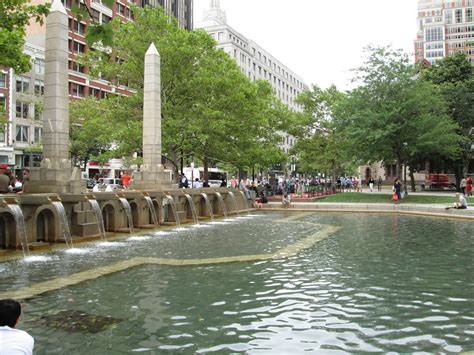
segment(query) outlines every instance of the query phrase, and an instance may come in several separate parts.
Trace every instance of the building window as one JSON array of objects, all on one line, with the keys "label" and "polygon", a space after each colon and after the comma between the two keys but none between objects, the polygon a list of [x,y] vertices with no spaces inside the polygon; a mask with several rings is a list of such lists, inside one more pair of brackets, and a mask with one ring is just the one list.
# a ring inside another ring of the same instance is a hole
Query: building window
[{"label": "building window", "polygon": [[75,20],[74,19],[73,26],[73,30],[74,32],[79,34],[84,35],[86,30],[86,25],[83,23],[79,22]]},{"label": "building window", "polygon": [[44,74],[45,66],[45,60],[43,59],[36,58],[34,64],[35,73],[40,74]]},{"label": "building window", "polygon": [[[4,130],[0,131],[0,142],[5,142],[5,130],[3,129]],[[4,128],[6,127],[2,127]]]},{"label": "building window", "polygon": [[112,19],[112,18],[104,14],[102,14],[102,24],[104,24],[109,23]]},{"label": "building window", "polygon": [[16,127],[16,141],[19,142],[29,142],[29,128],[28,126],[18,125]]},{"label": "building window", "polygon": [[73,52],[76,53],[80,54],[85,53],[85,44],[83,44],[79,42],[73,41]]},{"label": "building window", "polygon": [[35,104],[34,109],[34,119],[37,121],[41,121],[43,117],[43,115],[41,105],[37,104]]},{"label": "building window", "polygon": [[17,76],[16,79],[16,92],[23,93],[27,93],[29,90],[30,77],[19,76]]},{"label": "building window", "polygon": [[44,95],[44,81],[42,80],[35,80],[35,95],[42,96]]},{"label": "building window", "polygon": [[94,9],[90,9],[92,21],[96,23],[100,23],[100,12]]},{"label": "building window", "polygon": [[457,23],[461,23],[462,21],[462,9],[456,9],[455,12],[455,22]]},{"label": "building window", "polygon": [[3,73],[0,73],[0,88],[6,88],[7,82],[7,74]]},{"label": "building window", "polygon": [[18,118],[22,118],[26,119],[28,118],[29,108],[29,104],[25,102],[19,101],[17,99],[16,104],[16,117]]},{"label": "building window", "polygon": [[69,63],[69,68],[74,71],[82,73],[85,73],[85,67],[77,62],[71,61]]},{"label": "building window", "polygon": [[61,0],[62,3],[64,7],[67,7],[65,8],[71,9],[72,4],[72,0]]},{"label": "building window", "polygon": [[466,8],[465,13],[466,18],[466,22],[472,22],[473,19],[472,14],[472,8]]},{"label": "building window", "polygon": [[73,96],[80,97],[84,97],[84,86],[79,84],[74,83],[70,83],[70,94]]},{"label": "building window", "polygon": [[36,127],[35,126],[34,133],[34,142],[36,143],[40,143],[42,139],[42,128]]},{"label": "building window", "polygon": [[435,27],[431,28],[427,28],[425,34],[425,41],[427,42],[431,42],[442,41],[443,39],[443,32],[441,27]]}]

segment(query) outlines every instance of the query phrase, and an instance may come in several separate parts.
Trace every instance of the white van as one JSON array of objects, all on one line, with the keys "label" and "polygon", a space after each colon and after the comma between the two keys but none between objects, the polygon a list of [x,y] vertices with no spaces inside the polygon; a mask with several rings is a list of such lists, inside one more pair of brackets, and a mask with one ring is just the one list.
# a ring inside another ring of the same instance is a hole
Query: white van
[{"label": "white van", "polygon": [[[208,182],[210,187],[221,187],[223,183],[227,181],[227,172],[219,170],[218,168],[208,168]],[[200,187],[204,186],[203,185],[204,179],[204,167],[195,167],[194,169],[190,167],[184,167],[183,171],[189,182],[189,186],[192,186],[192,181],[198,178],[200,183]]]}]

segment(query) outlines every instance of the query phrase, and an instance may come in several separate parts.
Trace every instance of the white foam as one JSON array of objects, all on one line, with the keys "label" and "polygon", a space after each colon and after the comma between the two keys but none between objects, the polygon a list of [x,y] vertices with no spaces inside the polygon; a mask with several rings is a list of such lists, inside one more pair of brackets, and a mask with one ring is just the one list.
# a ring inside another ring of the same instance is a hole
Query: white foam
[{"label": "white foam", "polygon": [[67,254],[71,254],[78,255],[91,253],[91,249],[87,248],[69,248],[71,249],[66,249],[65,252]]},{"label": "white foam", "polygon": [[133,236],[135,237],[131,237],[126,240],[128,241],[143,241],[151,239],[151,237],[149,236]]},{"label": "white foam", "polygon": [[125,246],[126,244],[127,243],[119,242],[101,242],[97,244],[98,247],[102,247],[111,248]]},{"label": "white foam", "polygon": [[187,231],[189,229],[185,228],[181,228],[183,227],[179,228],[176,228],[175,231],[179,231],[179,232],[183,231]]},{"label": "white foam", "polygon": [[45,262],[53,260],[53,258],[49,256],[28,256],[21,260],[23,262],[28,263],[41,262]]},{"label": "white foam", "polygon": [[163,236],[171,234],[169,233],[171,232],[157,231],[159,232],[155,232],[154,235],[159,236]]}]

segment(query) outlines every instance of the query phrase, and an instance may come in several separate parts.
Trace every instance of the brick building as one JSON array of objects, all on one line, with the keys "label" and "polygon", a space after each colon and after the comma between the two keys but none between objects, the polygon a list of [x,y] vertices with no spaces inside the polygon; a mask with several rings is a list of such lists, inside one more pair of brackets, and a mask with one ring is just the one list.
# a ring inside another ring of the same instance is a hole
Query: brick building
[{"label": "brick building", "polygon": [[[0,134],[0,164],[7,164],[18,173],[22,168],[38,165],[42,155],[33,153],[25,153],[25,149],[41,143],[42,129],[42,96],[44,92],[44,71],[45,59],[44,55],[45,27],[33,22],[27,30],[26,43],[23,51],[31,57],[32,67],[30,72],[18,75],[11,69],[3,68],[0,72],[0,102],[6,109],[9,122],[6,126],[4,132]],[[89,96],[104,98],[108,93],[121,94],[129,94],[128,88],[120,84],[112,85],[104,80],[91,79],[88,75],[88,69],[76,61],[77,56],[87,52],[88,48],[85,37],[86,31],[91,22],[105,24],[117,16],[124,21],[134,20],[130,8],[132,4],[142,7],[148,6],[155,7],[162,6],[168,15],[176,17],[180,26],[185,29],[193,30],[193,0],[115,0],[112,8],[105,6],[101,0],[61,0],[69,15],[69,99],[79,99]],[[71,8],[75,3],[83,7],[87,7],[92,17],[79,21],[72,16]],[[32,0],[31,3],[44,3],[46,0]]]}]

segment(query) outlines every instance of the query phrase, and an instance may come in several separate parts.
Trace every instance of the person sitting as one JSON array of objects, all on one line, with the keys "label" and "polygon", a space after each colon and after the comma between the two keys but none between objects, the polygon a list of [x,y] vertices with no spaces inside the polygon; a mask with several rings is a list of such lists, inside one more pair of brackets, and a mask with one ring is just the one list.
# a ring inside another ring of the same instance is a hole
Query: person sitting
[{"label": "person sitting", "polygon": [[33,353],[34,343],[34,338],[24,331],[14,328],[19,324],[21,313],[21,306],[17,301],[10,299],[2,299],[0,302],[0,354],[21,354],[30,355]]},{"label": "person sitting", "polygon": [[285,191],[282,198],[282,204],[284,208],[289,207],[287,208],[291,207],[291,198],[287,191]]},{"label": "person sitting", "polygon": [[199,179],[200,178],[195,178],[195,179],[192,183],[192,188],[200,188],[201,186]]},{"label": "person sitting", "polygon": [[254,208],[262,208],[263,206],[262,196],[260,195],[254,203]]},{"label": "person sitting", "polygon": [[[455,202],[452,207],[453,208],[456,209],[467,209],[467,203],[466,199],[464,195],[459,193],[456,193],[456,197],[458,197],[458,202]],[[446,209],[447,209],[451,208],[451,207],[446,207]]]}]

